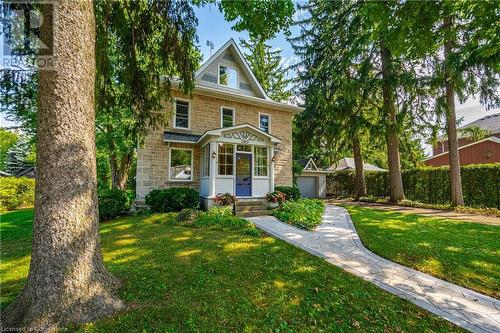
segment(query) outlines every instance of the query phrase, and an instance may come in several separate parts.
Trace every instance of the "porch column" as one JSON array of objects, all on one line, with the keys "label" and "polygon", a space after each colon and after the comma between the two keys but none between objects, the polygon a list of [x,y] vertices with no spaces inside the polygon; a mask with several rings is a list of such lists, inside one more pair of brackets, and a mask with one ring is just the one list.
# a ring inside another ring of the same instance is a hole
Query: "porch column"
[{"label": "porch column", "polygon": [[216,158],[212,158],[213,153],[217,154],[217,143],[215,142],[210,142],[209,144],[210,150],[209,148],[210,154],[210,170],[209,175],[208,196],[210,197],[214,197],[215,195],[215,183],[216,167],[217,155]]},{"label": "porch column", "polygon": [[269,150],[270,154],[269,162],[270,160],[270,170],[269,174],[270,184],[269,189],[270,187],[270,192],[273,192],[274,190],[274,171],[275,173],[274,167],[274,163],[273,159],[274,155],[274,147],[272,144]]}]

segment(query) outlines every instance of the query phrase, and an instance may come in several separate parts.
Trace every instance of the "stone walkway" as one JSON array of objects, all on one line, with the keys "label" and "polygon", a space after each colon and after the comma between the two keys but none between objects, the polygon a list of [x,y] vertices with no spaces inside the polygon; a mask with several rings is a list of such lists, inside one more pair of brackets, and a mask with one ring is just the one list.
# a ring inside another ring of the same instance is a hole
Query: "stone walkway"
[{"label": "stone walkway", "polygon": [[281,222],[270,216],[262,216],[249,219],[258,227],[270,234],[282,239],[326,260],[331,263],[353,274],[373,283],[383,289],[409,301],[457,325],[474,332],[500,332],[500,301],[492,298],[389,261],[371,252],[363,246],[348,213],[344,208],[331,205],[327,205],[323,219],[323,223],[313,231],[302,230]]},{"label": "stone walkway", "polygon": [[325,203],[352,205],[382,210],[408,214],[417,214],[437,218],[441,218],[451,220],[456,220],[491,225],[500,225],[500,217],[492,216],[461,213],[454,211],[441,210],[415,207],[410,207],[395,205],[375,203],[357,201],[353,201],[348,199],[327,199]]}]

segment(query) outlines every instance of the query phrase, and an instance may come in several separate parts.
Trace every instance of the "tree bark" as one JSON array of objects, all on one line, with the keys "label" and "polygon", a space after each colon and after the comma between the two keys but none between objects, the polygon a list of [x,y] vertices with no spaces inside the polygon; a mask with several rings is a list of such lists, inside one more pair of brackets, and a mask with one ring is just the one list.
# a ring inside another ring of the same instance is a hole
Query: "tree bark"
[{"label": "tree bark", "polygon": [[112,189],[116,189],[125,190],[127,189],[127,184],[129,173],[133,158],[133,154],[128,154],[122,157],[119,163],[116,155],[111,153],[110,156],[110,166],[112,181]]},{"label": "tree bark", "polygon": [[[124,304],[114,295],[120,283],[105,269],[101,255],[97,206],[97,188],[95,150],[95,116],[94,97],[95,65],[95,26],[92,0],[61,0],[55,3],[56,13],[54,25],[54,35],[56,63],[54,71],[40,70],[37,157],[37,173],[35,210],[30,268],[27,282],[20,294],[2,315],[1,329],[14,328],[38,331],[51,331],[66,323],[83,323],[111,314],[124,308]],[[44,21],[54,20],[52,13],[42,6]],[[42,34],[48,34],[43,27]]]},{"label": "tree bark", "polygon": [[355,175],[356,195],[356,199],[359,199],[361,197],[366,196],[366,187],[364,173],[363,160],[361,152],[361,147],[358,135],[359,134],[355,133],[352,138],[352,144],[355,166]]},{"label": "tree bark", "polygon": [[390,201],[393,203],[397,203],[401,200],[405,199],[401,171],[399,145],[399,140],[397,130],[396,112],[394,90],[392,82],[393,78],[392,67],[392,56],[390,50],[386,47],[383,41],[381,43],[381,53],[382,74],[383,78],[382,82],[383,94],[383,103],[386,119],[386,136],[388,160],[390,189]]},{"label": "tree bark", "polygon": [[[453,206],[465,205],[464,204],[461,179],[461,175],[459,155],[456,118],[455,105],[455,89],[449,63],[448,64],[449,56],[452,52],[453,42],[450,38],[444,44],[445,77],[446,103],[446,116],[448,143],[448,151],[450,170],[451,202]],[[443,19],[443,26],[445,30],[449,30],[453,23],[451,17],[448,16]]]}]

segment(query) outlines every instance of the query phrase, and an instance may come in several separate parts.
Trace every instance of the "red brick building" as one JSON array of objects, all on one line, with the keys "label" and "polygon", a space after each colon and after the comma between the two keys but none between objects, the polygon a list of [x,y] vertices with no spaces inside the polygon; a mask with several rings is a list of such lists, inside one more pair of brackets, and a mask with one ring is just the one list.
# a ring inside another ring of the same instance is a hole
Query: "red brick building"
[{"label": "red brick building", "polygon": [[[477,127],[487,132],[491,135],[481,140],[475,141],[465,137],[459,137],[458,141],[460,162],[460,165],[494,163],[500,163],[500,113],[487,116],[475,121],[458,129],[460,130]],[[441,138],[439,142],[433,147],[433,156],[429,157],[424,163],[428,166],[441,166],[449,164],[448,147],[448,142],[446,138]]]}]

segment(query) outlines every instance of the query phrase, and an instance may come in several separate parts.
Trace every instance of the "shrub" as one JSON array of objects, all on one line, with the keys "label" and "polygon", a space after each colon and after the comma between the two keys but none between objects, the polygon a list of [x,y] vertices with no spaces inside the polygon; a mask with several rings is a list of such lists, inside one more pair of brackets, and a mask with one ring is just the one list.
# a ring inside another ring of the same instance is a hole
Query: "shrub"
[{"label": "shrub", "polygon": [[0,177],[0,211],[11,210],[21,207],[26,206],[34,206],[35,186],[35,180],[30,178],[24,177],[17,178],[13,177]]},{"label": "shrub", "polygon": [[187,224],[193,224],[196,219],[200,213],[198,210],[190,208],[186,208],[181,211],[177,216],[177,222],[179,222]]},{"label": "shrub", "polygon": [[266,198],[267,202],[270,202],[277,203],[281,204],[286,201],[286,197],[283,192],[278,191],[274,191],[266,194]]},{"label": "shrub", "polygon": [[256,229],[254,224],[242,218],[232,215],[232,211],[231,207],[215,207],[205,212],[200,212],[198,216],[194,222],[194,226],[198,228],[207,228],[223,230],[227,230],[240,231],[246,234],[254,236],[260,236],[260,231]]},{"label": "shrub", "polygon": [[107,220],[113,218],[119,217],[125,213],[130,209],[130,200],[129,196],[126,191],[124,191],[117,189],[106,189],[98,192],[99,213],[99,217],[101,221]]},{"label": "shrub", "polygon": [[272,212],[272,215],[282,221],[296,226],[303,229],[311,230],[313,229],[322,222],[322,216],[324,208],[324,204],[322,201],[315,199],[300,199],[296,201],[287,201],[281,206]]},{"label": "shrub", "polygon": [[277,186],[276,188],[275,186],[275,191],[277,191],[282,192],[285,196],[287,201],[288,200],[297,200],[301,198],[301,194],[299,188],[295,186]]},{"label": "shrub", "polygon": [[214,202],[222,206],[228,205],[232,205],[237,202],[237,198],[229,193],[224,193],[222,194],[217,194],[215,197]]},{"label": "shrub", "polygon": [[[451,202],[449,175],[449,167],[426,167],[403,170],[402,175],[406,198],[411,201],[425,204],[449,206]],[[462,185],[465,203],[466,207],[485,208],[495,208],[500,209],[500,163],[492,164],[470,165],[461,167]],[[327,176],[327,195],[346,197],[355,197],[354,176],[353,172],[337,172]],[[365,177],[368,196],[380,198],[390,196],[388,172],[366,172]]]},{"label": "shrub", "polygon": [[144,219],[145,224],[146,223],[156,223],[161,224],[176,225],[178,221],[177,220],[178,213],[172,212],[169,213],[161,213],[153,214],[150,216]]},{"label": "shrub", "polygon": [[199,193],[195,190],[190,188],[172,187],[174,188],[162,189],[164,190],[157,189],[150,192],[146,195],[145,202],[150,208],[152,212],[178,212],[185,208],[197,208],[199,204]]}]

